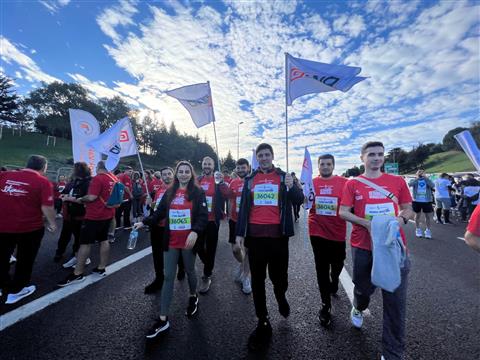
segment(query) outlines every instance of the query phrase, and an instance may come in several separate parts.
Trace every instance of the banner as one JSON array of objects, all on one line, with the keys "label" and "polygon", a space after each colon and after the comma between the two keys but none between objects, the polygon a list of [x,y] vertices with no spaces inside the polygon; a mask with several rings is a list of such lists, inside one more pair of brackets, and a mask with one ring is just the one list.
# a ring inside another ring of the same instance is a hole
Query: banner
[{"label": "banner", "polygon": [[107,170],[111,171],[118,165],[120,158],[133,155],[137,155],[137,145],[131,124],[129,119],[126,117],[117,121],[117,122],[95,139],[90,141],[88,145],[103,154],[108,156],[106,163]]},{"label": "banner", "polygon": [[98,122],[93,115],[85,111],[76,109],[69,109],[70,122],[72,135],[72,149],[74,162],[86,162],[91,171],[92,175],[95,175],[96,171],[96,165],[101,159],[101,154],[91,147],[87,145],[89,141],[98,137],[100,133],[100,128]]},{"label": "banner", "polygon": [[292,105],[293,100],[306,94],[327,92],[339,90],[345,92],[351,89],[352,86],[367,78],[356,76],[361,72],[361,68],[342,65],[327,64],[293,57],[286,53],[286,89],[287,105]]},{"label": "banner", "polygon": [[454,137],[460,145],[476,169],[476,170],[480,172],[480,151],[474,139],[469,130],[466,130],[454,135]]},{"label": "banner", "polygon": [[208,82],[206,83],[201,83],[182,87],[165,92],[170,96],[178,100],[186,109],[190,114],[192,120],[197,128],[201,127],[215,121],[212,102],[211,90]]},{"label": "banner", "polygon": [[303,193],[307,200],[305,207],[306,210],[310,209],[313,205],[315,198],[313,182],[313,169],[310,154],[307,147],[305,147],[305,151],[301,174],[300,181],[303,185]]},{"label": "banner", "polygon": [[256,155],[256,150],[254,149],[252,149],[252,155],[251,164],[251,168],[252,172],[256,170],[259,166]]}]

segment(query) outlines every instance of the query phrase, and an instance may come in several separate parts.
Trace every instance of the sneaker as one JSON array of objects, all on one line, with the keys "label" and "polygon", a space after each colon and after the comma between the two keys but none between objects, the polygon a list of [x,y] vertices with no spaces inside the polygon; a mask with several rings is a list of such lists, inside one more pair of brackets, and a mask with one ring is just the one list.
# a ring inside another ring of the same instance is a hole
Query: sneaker
[{"label": "sneaker", "polygon": [[288,302],[284,296],[279,302],[278,300],[278,309],[280,314],[285,318],[287,318],[290,314],[290,307]]},{"label": "sneaker", "polygon": [[84,274],[76,275],[72,272],[66,279],[62,281],[57,284],[59,287],[63,287],[84,281],[85,279]]},{"label": "sneaker", "polygon": [[234,281],[240,284],[242,284],[243,276],[243,268],[242,264],[239,264],[238,269],[237,268],[234,272]]},{"label": "sneaker", "polygon": [[103,277],[107,275],[105,268],[104,269],[100,269],[97,267],[92,270],[92,273]]},{"label": "sneaker", "polygon": [[185,313],[186,316],[189,317],[193,316],[197,311],[198,309],[198,304],[199,300],[197,295],[195,295],[189,297],[189,303]]},{"label": "sneaker", "polygon": [[331,310],[330,306],[323,305],[322,308],[319,313],[319,317],[320,323],[323,327],[327,327],[331,322]]},{"label": "sneaker", "polygon": [[206,294],[209,290],[212,282],[211,277],[209,277],[203,276],[201,280],[201,284],[200,286],[199,293],[204,294]]},{"label": "sneaker", "polygon": [[430,229],[426,229],[425,232],[425,238],[427,239],[431,239],[432,237],[431,231]]},{"label": "sneaker", "polygon": [[9,261],[10,265],[11,264],[16,262],[17,260],[12,254]]},{"label": "sneaker", "polygon": [[146,286],[144,292],[146,294],[153,294],[161,290],[163,283],[155,279],[152,283]]},{"label": "sneaker", "polygon": [[417,227],[415,233],[416,237],[422,238],[423,237],[423,233],[422,229],[418,228]]},{"label": "sneaker", "polygon": [[381,356],[381,360],[386,360],[386,359],[382,354]]},{"label": "sneaker", "polygon": [[260,320],[259,321],[254,331],[250,335],[248,341],[248,347],[250,351],[255,351],[259,349],[268,344],[271,338],[272,334],[272,328],[268,318]]},{"label": "sneaker", "polygon": [[351,317],[351,322],[353,326],[359,329],[362,327],[363,323],[363,316],[362,312],[358,310],[354,307],[352,307],[351,314],[350,319]]},{"label": "sneaker", "polygon": [[[85,266],[89,265],[91,262],[90,258],[87,258],[85,262]],[[71,267],[75,269],[76,268],[76,264]]]},{"label": "sneaker", "polygon": [[242,292],[247,295],[248,295],[252,293],[251,280],[249,276],[245,276],[242,282]]},{"label": "sneaker", "polygon": [[179,269],[177,273],[177,280],[181,281],[185,279],[185,271],[183,269]]},{"label": "sneaker", "polygon": [[169,327],[170,325],[167,317],[165,320],[158,319],[151,329],[147,332],[146,337],[146,338],[150,339],[155,337],[160,333],[166,331]]},{"label": "sneaker", "polygon": [[35,285],[30,285],[32,286],[25,287],[17,293],[15,294],[8,294],[5,304],[13,304],[28,296],[32,294],[36,291],[36,289]]},{"label": "sneaker", "polygon": [[75,256],[73,257],[61,266],[63,266],[65,268],[70,268],[76,265],[77,263],[77,259]]}]

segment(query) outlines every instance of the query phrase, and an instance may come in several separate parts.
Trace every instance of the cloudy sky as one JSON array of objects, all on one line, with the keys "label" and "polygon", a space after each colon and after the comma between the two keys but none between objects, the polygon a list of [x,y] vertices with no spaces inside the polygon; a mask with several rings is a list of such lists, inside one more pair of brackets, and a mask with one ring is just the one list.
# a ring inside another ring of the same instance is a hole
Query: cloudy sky
[{"label": "cloudy sky", "polygon": [[362,67],[361,75],[369,77],[347,93],[331,92],[298,98],[289,109],[290,170],[300,171],[304,148],[307,144],[313,157],[329,151],[336,156],[338,171],[357,164],[361,144],[369,140],[382,140],[388,149],[399,146],[408,149],[419,143],[439,142],[447,131],[457,126],[466,126],[479,118],[479,42],[480,6],[477,1],[264,1],[108,1],[58,0],[26,1],[0,1],[0,71],[15,79],[20,94],[24,94],[43,82],[60,81],[81,83],[97,97],[120,95],[129,103],[168,125],[172,120],[179,130],[206,137],[213,146],[213,130],[210,124],[197,131],[181,104],[164,94],[166,90],[189,84],[210,81],[212,88],[220,152],[223,157],[230,149],[236,157],[237,126],[240,121],[240,156],[251,156],[251,149],[261,141],[270,142],[276,151],[276,163],[285,167],[285,130],[284,53],[311,60]]}]

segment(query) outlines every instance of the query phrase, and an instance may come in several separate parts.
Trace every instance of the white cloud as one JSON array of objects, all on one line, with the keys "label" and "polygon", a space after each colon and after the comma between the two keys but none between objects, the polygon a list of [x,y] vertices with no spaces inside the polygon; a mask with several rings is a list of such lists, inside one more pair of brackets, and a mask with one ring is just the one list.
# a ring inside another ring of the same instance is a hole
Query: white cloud
[{"label": "white cloud", "polygon": [[132,17],[138,11],[135,7],[136,1],[122,0],[118,3],[120,4],[107,9],[103,12],[97,18],[97,22],[104,33],[115,41],[117,41],[120,39],[120,35],[116,32],[115,28],[120,25],[122,26],[133,25]]},{"label": "white cloud", "polygon": [[72,0],[39,0],[39,3],[43,5],[52,15],[56,13],[60,10],[60,8],[68,5],[71,1]]}]

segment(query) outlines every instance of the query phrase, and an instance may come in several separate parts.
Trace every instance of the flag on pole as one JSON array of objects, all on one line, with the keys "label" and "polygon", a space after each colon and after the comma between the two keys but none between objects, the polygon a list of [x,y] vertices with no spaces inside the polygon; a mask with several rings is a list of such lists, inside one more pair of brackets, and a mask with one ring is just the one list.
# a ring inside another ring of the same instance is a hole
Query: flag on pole
[{"label": "flag on pole", "polygon": [[87,144],[99,152],[108,156],[106,163],[107,170],[111,171],[118,165],[120,158],[137,154],[137,145],[131,124],[129,119],[126,117],[117,121],[117,122],[95,139],[91,141]]},{"label": "flag on pole", "polygon": [[215,121],[214,116],[211,91],[209,83],[201,83],[182,87],[165,92],[170,96],[176,98],[186,109],[190,114],[192,120],[197,128],[201,127]]},{"label": "flag on pole", "polygon": [[69,109],[70,122],[72,137],[72,149],[74,162],[86,162],[93,175],[95,175],[97,163],[101,160],[101,153],[86,144],[90,141],[98,137],[100,133],[100,128],[98,122],[94,116],[88,112],[76,109]]},{"label": "flag on pole", "polygon": [[251,164],[251,168],[252,172],[256,170],[259,166],[256,155],[256,150],[254,149],[252,149],[252,155]]},{"label": "flag on pole", "polygon": [[308,202],[305,205],[305,209],[307,210],[311,208],[313,204],[315,197],[313,183],[313,169],[310,154],[307,147],[305,147],[305,151],[301,174],[300,181],[303,185],[303,192]]},{"label": "flag on pole", "polygon": [[454,135],[454,137],[460,145],[476,169],[480,172],[480,151],[474,139],[469,130],[466,130]]},{"label": "flag on pole", "polygon": [[286,93],[287,105],[292,105],[292,102],[297,98],[307,94],[327,92],[339,90],[345,92],[351,89],[353,86],[366,78],[357,76],[361,71],[361,67],[354,67],[350,66],[329,64],[296,58],[287,53],[286,60]]}]

